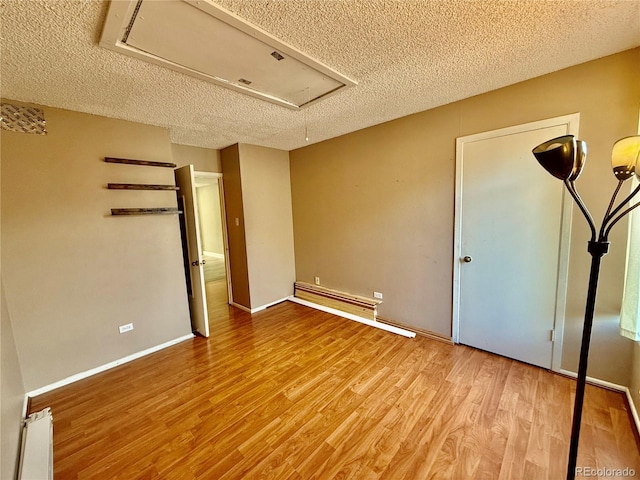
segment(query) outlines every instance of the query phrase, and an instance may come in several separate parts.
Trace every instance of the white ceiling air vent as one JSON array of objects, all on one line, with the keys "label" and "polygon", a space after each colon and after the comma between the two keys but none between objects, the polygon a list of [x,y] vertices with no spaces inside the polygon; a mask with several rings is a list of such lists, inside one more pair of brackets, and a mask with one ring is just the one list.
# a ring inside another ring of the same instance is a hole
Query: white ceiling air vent
[{"label": "white ceiling air vent", "polygon": [[170,1],[136,0],[116,1],[112,0],[100,42],[101,46],[260,98],[295,110],[357,83],[317,61],[207,0],[174,0]]}]

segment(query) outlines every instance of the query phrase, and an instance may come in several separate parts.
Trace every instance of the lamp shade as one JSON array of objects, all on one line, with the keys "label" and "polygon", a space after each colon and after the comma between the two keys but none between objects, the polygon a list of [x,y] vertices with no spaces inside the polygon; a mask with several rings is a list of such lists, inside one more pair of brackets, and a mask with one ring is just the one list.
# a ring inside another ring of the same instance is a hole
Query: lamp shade
[{"label": "lamp shade", "polygon": [[583,169],[586,162],[587,152],[587,145],[585,141],[580,140],[576,140],[576,151],[573,169],[568,179],[570,181],[575,181],[580,175]]},{"label": "lamp shade", "polygon": [[614,145],[612,151],[612,166],[614,175],[620,180],[625,180],[631,177],[635,173],[640,176],[640,165],[637,164],[640,153],[640,136],[629,136],[618,140]]},{"label": "lamp shade", "polygon": [[555,177],[561,180],[567,180],[574,176],[576,178],[580,174],[586,153],[586,143],[583,151],[581,146],[581,164],[576,174],[576,165],[577,143],[573,135],[566,135],[546,141],[534,148],[532,152],[542,167]]}]

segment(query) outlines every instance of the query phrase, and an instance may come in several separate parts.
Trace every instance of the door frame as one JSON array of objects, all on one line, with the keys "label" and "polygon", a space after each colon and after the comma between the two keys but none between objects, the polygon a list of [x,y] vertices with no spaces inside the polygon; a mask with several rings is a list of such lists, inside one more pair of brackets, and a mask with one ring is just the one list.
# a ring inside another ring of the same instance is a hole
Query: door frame
[{"label": "door frame", "polygon": [[226,209],[224,193],[223,177],[222,173],[194,171],[194,178],[200,178],[217,179],[218,192],[220,203],[220,209],[221,223],[223,238],[223,243],[225,254],[225,270],[229,305],[233,304],[233,297],[231,277],[231,272],[229,258],[229,247],[227,226],[226,217]]},{"label": "door frame", "polygon": [[[578,136],[580,113],[566,115],[461,137],[456,138],[456,146],[454,220],[453,277],[452,330],[452,338],[454,343],[459,343],[460,323],[460,286],[462,247],[462,212],[464,145],[468,143],[562,125],[567,125],[567,134]],[[560,238],[554,325],[554,336],[552,348],[551,371],[561,371],[561,366],[567,291],[569,255],[573,205],[571,198],[563,187],[563,201],[561,213],[561,234]],[[535,160],[532,154],[532,161]]]}]

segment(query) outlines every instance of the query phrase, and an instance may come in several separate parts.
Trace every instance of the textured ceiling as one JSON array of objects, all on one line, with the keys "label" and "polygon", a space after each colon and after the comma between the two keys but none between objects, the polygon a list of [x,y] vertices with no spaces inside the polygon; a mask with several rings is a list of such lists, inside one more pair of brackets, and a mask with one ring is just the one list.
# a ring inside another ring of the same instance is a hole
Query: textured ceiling
[{"label": "textured ceiling", "polygon": [[293,111],[151,64],[97,46],[107,9],[108,2],[92,0],[0,0],[1,97],[167,127],[174,143],[219,148],[239,142],[290,150],[306,145],[304,129],[308,124],[309,144],[488,91],[640,45],[640,0],[308,0],[218,0],[214,2],[355,80],[358,84],[302,111]]}]

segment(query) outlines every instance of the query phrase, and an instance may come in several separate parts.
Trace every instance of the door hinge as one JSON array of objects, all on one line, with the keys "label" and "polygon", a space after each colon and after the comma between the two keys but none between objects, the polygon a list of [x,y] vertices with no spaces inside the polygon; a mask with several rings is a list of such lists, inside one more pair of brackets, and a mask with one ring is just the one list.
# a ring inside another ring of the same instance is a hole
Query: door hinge
[{"label": "door hinge", "polygon": [[556,330],[552,329],[550,331],[550,341],[553,342],[555,341],[555,331]]}]

